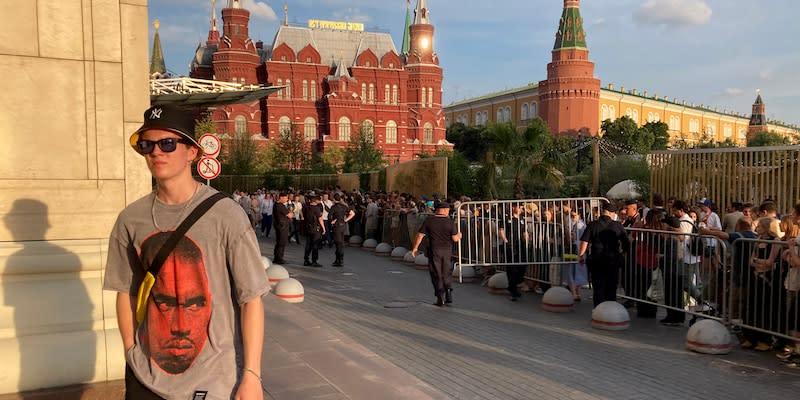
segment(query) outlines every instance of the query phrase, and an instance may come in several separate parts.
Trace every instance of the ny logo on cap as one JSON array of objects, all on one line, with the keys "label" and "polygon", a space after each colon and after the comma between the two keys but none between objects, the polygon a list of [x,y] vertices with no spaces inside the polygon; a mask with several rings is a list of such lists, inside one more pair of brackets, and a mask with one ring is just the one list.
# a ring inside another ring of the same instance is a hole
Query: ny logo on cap
[{"label": "ny logo on cap", "polygon": [[150,119],[160,119],[163,110],[160,108],[156,108],[151,111]]}]

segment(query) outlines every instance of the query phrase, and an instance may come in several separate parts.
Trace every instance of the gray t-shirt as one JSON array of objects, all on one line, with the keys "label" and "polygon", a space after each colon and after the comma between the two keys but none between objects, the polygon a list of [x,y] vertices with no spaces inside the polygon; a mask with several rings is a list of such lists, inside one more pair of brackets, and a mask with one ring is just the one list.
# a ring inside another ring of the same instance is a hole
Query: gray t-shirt
[{"label": "gray t-shirt", "polygon": [[[266,294],[270,288],[261,261],[257,239],[242,208],[233,200],[222,199],[194,224],[163,264],[147,302],[147,313],[135,332],[135,344],[125,355],[127,363],[141,382],[157,394],[168,399],[194,399],[196,393],[205,393],[208,400],[232,398],[242,367],[242,345],[239,305]],[[202,184],[187,206],[164,204],[150,194],[134,202],[121,212],[111,233],[104,284],[105,290],[129,293],[134,307],[139,286],[144,276],[141,258],[151,262],[161,245],[186,215],[204,199],[217,191]]]}]

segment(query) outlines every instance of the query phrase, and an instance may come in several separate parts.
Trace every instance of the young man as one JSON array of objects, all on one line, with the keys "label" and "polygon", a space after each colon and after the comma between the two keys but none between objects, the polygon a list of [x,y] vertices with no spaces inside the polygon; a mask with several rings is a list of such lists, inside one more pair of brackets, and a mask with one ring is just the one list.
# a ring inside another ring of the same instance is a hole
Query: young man
[{"label": "young man", "polygon": [[463,235],[458,230],[453,220],[448,217],[450,208],[449,204],[445,202],[438,202],[435,206],[435,214],[425,219],[417,234],[411,253],[416,256],[420,244],[426,235],[430,238],[426,253],[429,261],[428,265],[432,283],[435,291],[436,301],[434,305],[441,307],[445,304],[453,304],[451,284],[452,278],[451,268],[452,264],[451,259],[453,242],[458,242]]},{"label": "young man", "polygon": [[203,153],[194,136],[194,119],[192,114],[172,106],[152,106],[144,115],[145,122],[130,138],[130,145],[143,156],[157,186],[154,192],[132,203],[120,213],[111,234],[103,289],[117,291],[116,304],[117,320],[125,352],[126,367],[126,399],[262,399],[261,364],[264,324],[264,310],[261,298],[270,290],[261,264],[257,240],[247,217],[238,204],[229,199],[222,199],[210,208],[180,239],[155,276],[155,283],[148,295],[142,298],[143,309],[136,309],[138,291],[146,272],[162,245],[197,205],[217,191],[192,179],[192,162]]},{"label": "young man", "polygon": [[326,234],[325,227],[322,215],[323,209],[319,196],[312,193],[307,196],[310,202],[303,207],[303,218],[306,223],[306,242],[304,250],[304,266],[321,267],[323,266],[317,262],[321,238]]},{"label": "young man", "polygon": [[[616,301],[616,295],[619,272],[624,262],[623,252],[627,252],[630,246],[629,239],[621,223],[616,221],[617,207],[611,203],[605,203],[602,207],[602,215],[596,220],[589,223],[582,236],[579,251],[579,263],[585,263],[590,271],[593,290],[593,301],[595,307],[605,301]],[[587,249],[591,248],[587,258]]]},{"label": "young man", "polygon": [[289,225],[294,217],[293,211],[286,206],[288,199],[288,194],[284,193],[280,193],[278,196],[278,201],[274,203],[272,214],[274,215],[274,222],[276,234],[276,241],[273,256],[273,262],[277,264],[285,264],[284,256],[285,248],[289,238]]}]

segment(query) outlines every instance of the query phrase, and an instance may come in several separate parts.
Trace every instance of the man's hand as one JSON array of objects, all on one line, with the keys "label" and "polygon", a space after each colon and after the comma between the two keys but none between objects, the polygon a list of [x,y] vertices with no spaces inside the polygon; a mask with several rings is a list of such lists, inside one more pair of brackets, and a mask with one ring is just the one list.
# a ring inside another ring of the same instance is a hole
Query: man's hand
[{"label": "man's hand", "polygon": [[263,390],[261,386],[261,381],[251,373],[245,371],[243,375],[235,396],[235,400],[263,400]]},{"label": "man's hand", "polygon": [[410,251],[412,255],[412,256],[416,257],[416,254],[418,250],[416,249],[418,248],[414,248]]}]

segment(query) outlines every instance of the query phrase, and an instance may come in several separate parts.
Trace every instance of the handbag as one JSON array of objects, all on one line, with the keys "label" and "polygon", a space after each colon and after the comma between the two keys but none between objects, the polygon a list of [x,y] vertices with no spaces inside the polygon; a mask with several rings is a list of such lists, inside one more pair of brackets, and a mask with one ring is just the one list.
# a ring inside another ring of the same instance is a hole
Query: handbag
[{"label": "handbag", "polygon": [[664,300],[664,281],[663,274],[660,268],[656,268],[658,269],[653,270],[651,278],[651,284],[646,292],[646,296],[656,302],[660,302]]},{"label": "handbag", "polygon": [[147,301],[158,274],[165,260],[174,249],[179,241],[196,221],[221,199],[228,197],[226,193],[217,192],[197,205],[190,214],[186,217],[172,234],[168,238],[156,254],[152,262],[146,270],[145,276],[140,285],[138,290],[136,304],[136,319],[138,323],[142,323],[146,314],[147,306]]}]

